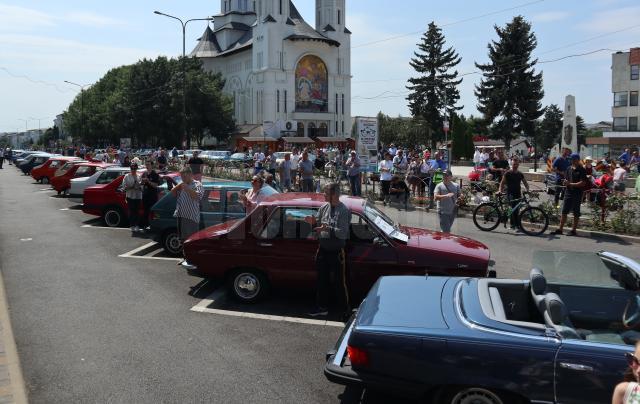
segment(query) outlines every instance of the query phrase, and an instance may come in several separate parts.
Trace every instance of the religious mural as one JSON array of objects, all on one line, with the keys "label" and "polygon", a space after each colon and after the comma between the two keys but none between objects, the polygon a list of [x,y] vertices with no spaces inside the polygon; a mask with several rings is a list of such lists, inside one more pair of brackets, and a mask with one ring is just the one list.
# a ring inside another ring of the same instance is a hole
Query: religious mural
[{"label": "religious mural", "polygon": [[318,57],[313,55],[309,55],[302,58],[298,63],[295,74],[296,96],[296,111],[301,112],[328,112],[328,74],[326,64]]}]

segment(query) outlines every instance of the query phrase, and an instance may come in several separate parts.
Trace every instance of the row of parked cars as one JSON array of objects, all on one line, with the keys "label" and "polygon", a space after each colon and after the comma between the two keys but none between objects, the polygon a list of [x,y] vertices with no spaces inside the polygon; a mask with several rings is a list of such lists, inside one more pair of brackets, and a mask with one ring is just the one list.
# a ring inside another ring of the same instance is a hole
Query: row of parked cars
[{"label": "row of parked cars", "polygon": [[[333,348],[327,352],[324,373],[329,380],[339,384],[431,398],[432,402],[449,404],[564,403],[607,403],[616,383],[620,381],[627,366],[625,355],[640,338],[640,305],[640,265],[632,259],[607,252],[535,252],[529,280],[497,279],[489,266],[490,252],[484,244],[471,239],[397,224],[367,200],[342,195],[341,200],[352,212],[347,250],[348,283],[352,301],[362,301]],[[151,220],[154,235],[171,254],[184,254],[183,268],[192,274],[225,281],[232,297],[247,304],[258,302],[274,290],[283,289],[311,295],[315,290],[314,256],[318,245],[305,218],[316,213],[325,201],[320,194],[280,193],[268,187],[263,190],[270,196],[249,212],[239,200],[250,184],[206,181],[202,205],[203,229],[181,245],[175,233],[175,200],[168,190],[182,180],[176,173],[163,173],[162,197],[154,207]],[[68,194],[73,202],[82,203],[84,212],[101,217],[107,226],[125,225],[127,218],[126,201],[118,188],[128,168],[52,155],[33,153],[18,158],[22,170]]]}]

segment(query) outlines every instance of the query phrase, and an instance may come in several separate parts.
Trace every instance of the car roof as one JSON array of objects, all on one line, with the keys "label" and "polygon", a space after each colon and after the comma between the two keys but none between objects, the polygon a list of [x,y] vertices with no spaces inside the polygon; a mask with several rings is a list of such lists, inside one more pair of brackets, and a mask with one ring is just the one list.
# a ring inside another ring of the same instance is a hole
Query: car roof
[{"label": "car roof", "polygon": [[104,170],[109,171],[118,171],[127,170],[131,169],[129,167],[113,166],[112,167],[108,167]]},{"label": "car roof", "polygon": [[203,181],[202,185],[206,188],[247,188],[251,187],[251,186],[250,182],[231,182],[211,181]]},{"label": "car roof", "polygon": [[56,160],[65,161],[69,161],[82,160],[78,157],[66,156],[52,155],[51,158]]},{"label": "car roof", "polygon": [[[280,206],[311,207],[319,207],[325,204],[326,202],[324,194],[320,193],[281,193],[272,195],[261,202],[261,205],[276,207]],[[362,198],[343,195],[340,197],[340,201],[351,211],[361,212],[365,200]]]}]

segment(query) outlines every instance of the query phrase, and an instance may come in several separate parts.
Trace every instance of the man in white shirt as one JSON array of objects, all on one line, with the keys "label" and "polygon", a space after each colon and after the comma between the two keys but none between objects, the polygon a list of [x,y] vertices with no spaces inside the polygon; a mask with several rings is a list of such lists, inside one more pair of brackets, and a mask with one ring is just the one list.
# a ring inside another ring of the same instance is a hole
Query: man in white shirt
[{"label": "man in white shirt", "polygon": [[254,166],[255,170],[254,171],[254,175],[255,175],[259,174],[262,170],[265,159],[265,155],[262,151],[258,150],[254,155],[253,157],[254,161]]},{"label": "man in white shirt", "polygon": [[392,178],[392,171],[394,167],[393,162],[391,158],[391,154],[389,152],[385,152],[383,160],[379,163],[378,167],[380,174],[381,186],[383,197],[385,207],[390,198],[390,186]]},{"label": "man in white shirt", "polygon": [[480,163],[481,165],[486,167],[489,159],[489,154],[483,149],[482,148],[480,155]]},{"label": "man in white shirt", "polygon": [[624,192],[626,188],[625,180],[627,175],[626,164],[624,161],[621,161],[618,167],[614,171],[613,179],[614,181],[614,190],[620,192]]},{"label": "man in white shirt", "polygon": [[291,159],[291,171],[292,169],[291,177],[292,185],[295,190],[296,186],[298,170],[298,164],[301,157],[297,148],[294,148],[291,154],[290,161]]},{"label": "man in white shirt", "polygon": [[476,167],[480,164],[481,156],[481,154],[478,148],[475,148],[475,151],[473,157],[473,162]]}]

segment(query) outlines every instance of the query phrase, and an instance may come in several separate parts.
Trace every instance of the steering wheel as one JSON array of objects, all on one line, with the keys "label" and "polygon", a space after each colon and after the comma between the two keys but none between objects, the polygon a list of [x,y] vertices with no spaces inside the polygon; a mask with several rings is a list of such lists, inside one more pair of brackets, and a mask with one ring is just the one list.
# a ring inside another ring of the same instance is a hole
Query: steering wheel
[{"label": "steering wheel", "polygon": [[629,316],[629,309],[633,299],[629,299],[625,308],[622,319],[624,327],[627,329],[636,330],[640,328],[640,295],[636,295],[635,299],[636,301],[636,305],[635,312]]}]

